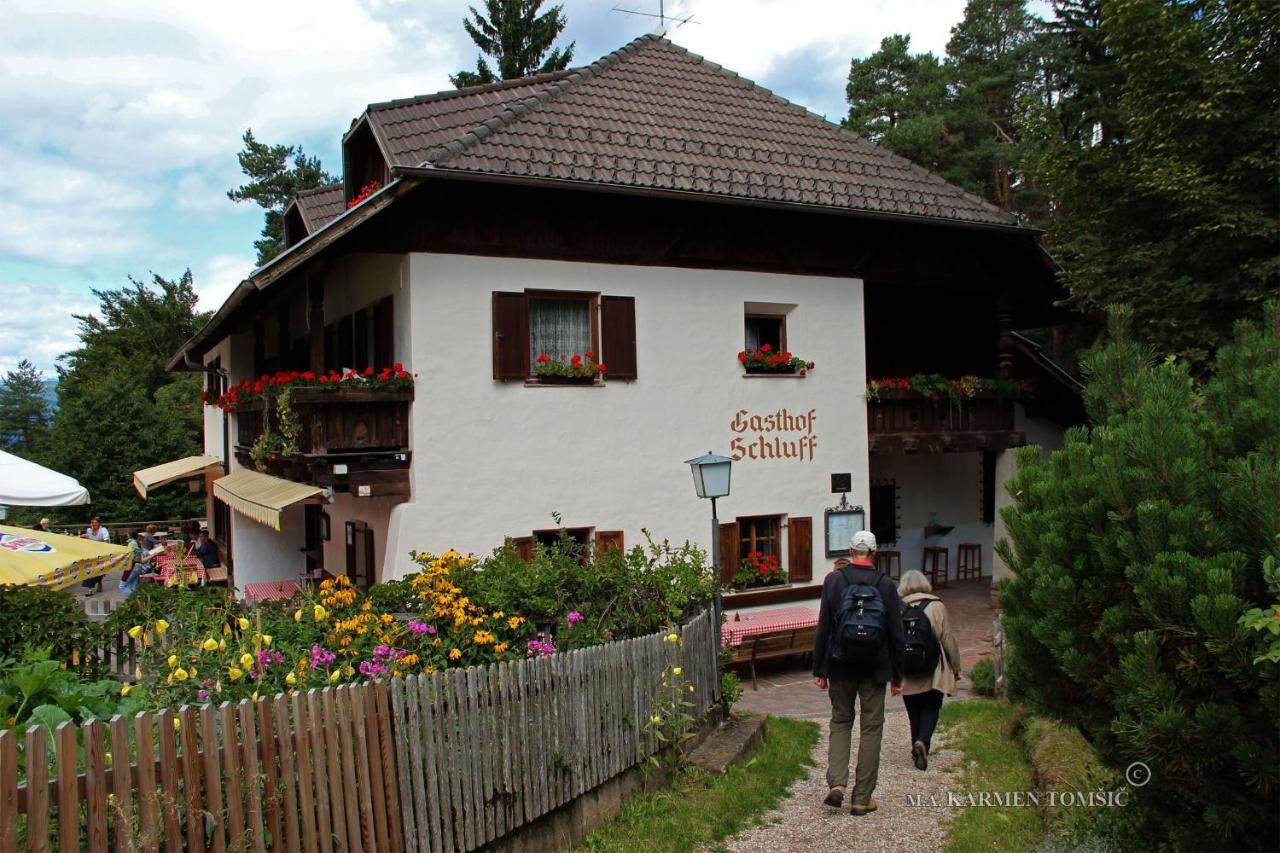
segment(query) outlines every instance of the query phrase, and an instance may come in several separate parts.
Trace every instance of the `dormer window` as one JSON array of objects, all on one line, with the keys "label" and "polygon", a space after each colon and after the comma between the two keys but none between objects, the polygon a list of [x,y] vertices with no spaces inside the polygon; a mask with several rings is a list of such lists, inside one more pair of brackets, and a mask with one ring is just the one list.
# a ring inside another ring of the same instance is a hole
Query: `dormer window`
[{"label": "dormer window", "polygon": [[366,118],[362,117],[344,139],[343,147],[345,200],[348,207],[353,207],[388,183],[390,177],[387,163]]}]

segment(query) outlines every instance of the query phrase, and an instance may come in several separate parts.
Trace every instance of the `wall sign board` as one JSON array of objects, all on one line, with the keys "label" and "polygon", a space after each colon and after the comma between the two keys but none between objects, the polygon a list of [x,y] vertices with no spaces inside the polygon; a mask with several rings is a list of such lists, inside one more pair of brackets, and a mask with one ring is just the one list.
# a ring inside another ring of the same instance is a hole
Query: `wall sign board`
[{"label": "wall sign board", "polygon": [[827,557],[839,557],[848,555],[853,535],[859,531],[865,529],[865,514],[861,506],[847,509],[826,509],[825,514],[825,544]]}]

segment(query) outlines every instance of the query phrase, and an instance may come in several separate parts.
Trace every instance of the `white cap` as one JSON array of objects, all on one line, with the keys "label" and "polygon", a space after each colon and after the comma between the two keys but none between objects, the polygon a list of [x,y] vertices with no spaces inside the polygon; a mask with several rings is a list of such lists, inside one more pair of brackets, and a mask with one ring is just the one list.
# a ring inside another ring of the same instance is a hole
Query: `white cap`
[{"label": "white cap", "polygon": [[868,553],[876,550],[877,546],[876,540],[873,534],[869,531],[863,530],[854,534],[851,540],[851,550],[857,552],[864,553]]}]

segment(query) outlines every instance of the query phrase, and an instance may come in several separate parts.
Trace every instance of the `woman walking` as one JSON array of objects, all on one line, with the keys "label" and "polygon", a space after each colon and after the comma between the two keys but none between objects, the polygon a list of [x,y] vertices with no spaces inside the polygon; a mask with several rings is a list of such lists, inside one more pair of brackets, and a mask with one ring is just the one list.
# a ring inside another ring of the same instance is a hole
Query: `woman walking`
[{"label": "woman walking", "polygon": [[931,584],[921,571],[911,570],[903,574],[899,586],[907,648],[907,673],[904,678],[902,693],[910,724],[913,763],[920,770],[926,770],[932,735],[938,721],[944,695],[954,695],[957,680],[962,674],[958,646],[949,622],[946,607],[932,592]]}]

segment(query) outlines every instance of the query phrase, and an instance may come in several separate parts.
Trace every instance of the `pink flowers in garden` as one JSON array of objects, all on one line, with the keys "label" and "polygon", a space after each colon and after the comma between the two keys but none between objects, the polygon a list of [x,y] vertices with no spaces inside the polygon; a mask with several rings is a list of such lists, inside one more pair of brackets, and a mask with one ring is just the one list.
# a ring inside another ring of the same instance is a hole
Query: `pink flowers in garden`
[{"label": "pink flowers in garden", "polygon": [[527,642],[527,652],[528,656],[550,655],[555,653],[556,649],[553,643],[546,640],[534,639]]},{"label": "pink flowers in garden", "polygon": [[362,661],[358,667],[359,673],[368,678],[375,678],[389,674],[391,670],[389,664],[399,660],[408,654],[407,650],[397,649],[384,644],[378,646],[374,649],[370,660]]},{"label": "pink flowers in garden", "polygon": [[571,627],[584,619],[583,615],[577,611],[571,611],[566,618],[567,624]]},{"label": "pink flowers in garden", "polygon": [[313,644],[310,655],[310,665],[311,669],[315,670],[319,669],[336,660],[336,655],[332,652],[318,644]]},{"label": "pink flowers in garden", "polygon": [[437,633],[436,626],[426,624],[418,620],[411,620],[407,626],[410,631],[416,634],[428,634],[433,635]]}]

